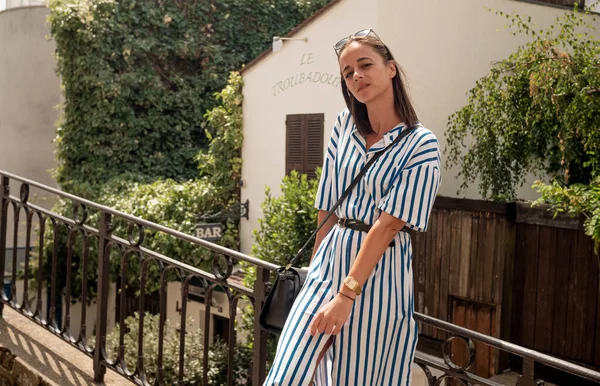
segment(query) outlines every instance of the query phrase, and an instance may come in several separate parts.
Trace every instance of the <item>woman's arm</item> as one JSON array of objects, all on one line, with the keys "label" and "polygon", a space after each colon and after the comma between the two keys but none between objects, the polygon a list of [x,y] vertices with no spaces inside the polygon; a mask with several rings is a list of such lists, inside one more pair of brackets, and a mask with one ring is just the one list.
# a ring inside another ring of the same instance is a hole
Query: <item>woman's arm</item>
[{"label": "woman's arm", "polygon": [[[382,213],[369,232],[349,272],[358,282],[362,288],[365,283],[395,236],[404,226],[405,222],[387,213],[383,212]],[[350,314],[352,307],[352,299],[356,298],[356,294],[346,286],[342,285],[339,292],[347,296],[336,295],[333,300],[318,311],[310,326],[310,334],[313,336],[318,333],[323,333],[337,335]]]},{"label": "woman's arm", "polygon": [[[315,244],[313,250],[311,258],[311,263],[322,241],[332,228],[338,221],[338,218],[334,213],[317,233],[315,240]],[[319,210],[318,215],[318,224],[322,224],[321,223],[329,213],[329,211]]]},{"label": "woman's arm", "polygon": [[[352,265],[348,275],[354,277],[362,288],[371,274],[375,267],[382,257],[386,249],[397,233],[401,231],[405,224],[405,222],[385,212],[381,212],[380,216],[367,234],[366,238],[360,249],[356,259]],[[344,284],[340,290],[344,294],[353,298],[357,295]]]}]

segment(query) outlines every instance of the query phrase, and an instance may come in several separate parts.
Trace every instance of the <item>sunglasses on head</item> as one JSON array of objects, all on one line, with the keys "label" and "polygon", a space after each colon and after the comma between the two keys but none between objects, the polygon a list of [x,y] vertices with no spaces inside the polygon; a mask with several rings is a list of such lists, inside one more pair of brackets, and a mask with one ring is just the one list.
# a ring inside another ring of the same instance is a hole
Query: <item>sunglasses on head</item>
[{"label": "sunglasses on head", "polygon": [[341,50],[348,41],[350,39],[353,37],[362,37],[373,36],[379,40],[382,41],[372,28],[369,29],[364,29],[359,31],[354,34],[347,37],[345,37],[340,40],[334,45],[334,49],[336,53],[336,54],[339,58],[340,52]]}]

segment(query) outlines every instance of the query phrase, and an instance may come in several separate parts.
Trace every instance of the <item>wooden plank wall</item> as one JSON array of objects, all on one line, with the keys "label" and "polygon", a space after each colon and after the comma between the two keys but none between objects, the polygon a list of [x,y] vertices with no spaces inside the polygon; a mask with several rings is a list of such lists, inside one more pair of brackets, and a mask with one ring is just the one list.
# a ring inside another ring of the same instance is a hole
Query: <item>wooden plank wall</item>
[{"label": "wooden plank wall", "polygon": [[[600,309],[598,260],[593,252],[593,242],[583,233],[581,219],[554,218],[544,209],[530,208],[529,204],[513,203],[506,204],[481,201],[438,197],[430,219],[428,232],[413,236],[413,265],[415,280],[415,311],[449,321],[460,321],[460,316],[453,317],[453,303],[458,300],[464,304],[472,304],[475,309],[493,309],[494,322],[493,336],[550,354],[596,367],[600,366]],[[447,334],[427,326],[420,325],[420,334],[443,341]],[[496,355],[494,364],[497,371],[502,370]],[[465,320],[464,325],[472,326],[475,320]],[[472,317],[482,319],[481,314]]]},{"label": "wooden plank wall", "polygon": [[[505,242],[506,236],[513,233],[510,229],[513,225],[506,218],[508,210],[507,205],[471,200],[461,200],[438,197],[430,218],[429,227],[426,233],[414,235],[413,239],[416,311],[445,320],[449,320],[451,298],[469,300],[488,305],[501,305],[504,294],[505,265],[513,253],[510,243]],[[434,338],[442,339],[446,335],[424,325],[420,332]],[[468,201],[469,207],[460,206]]]},{"label": "wooden plank wall", "polygon": [[594,252],[593,242],[583,231],[581,221],[568,219],[553,220],[547,216],[540,216],[539,210],[529,208],[522,204],[517,207],[516,257],[514,267],[515,282],[513,294],[514,301],[511,340],[526,347],[590,366],[600,367],[600,316],[598,260]]}]

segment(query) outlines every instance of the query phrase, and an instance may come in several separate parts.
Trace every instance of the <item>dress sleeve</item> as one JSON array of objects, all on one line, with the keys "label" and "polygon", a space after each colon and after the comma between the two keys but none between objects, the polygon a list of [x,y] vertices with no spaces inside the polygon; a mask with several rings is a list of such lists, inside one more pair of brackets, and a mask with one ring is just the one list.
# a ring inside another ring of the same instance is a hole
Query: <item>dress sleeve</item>
[{"label": "dress sleeve", "polygon": [[333,182],[335,177],[335,160],[337,152],[338,143],[340,138],[340,132],[343,120],[347,119],[344,110],[338,117],[333,129],[326,152],[318,189],[315,201],[315,208],[326,211],[330,211],[336,201]]},{"label": "dress sleeve", "polygon": [[377,206],[379,209],[404,221],[409,228],[422,232],[426,231],[430,213],[441,182],[441,162],[438,141],[434,134],[425,128],[426,133],[418,133],[419,137],[418,141],[401,161],[402,165],[392,178],[388,192],[382,197]]}]

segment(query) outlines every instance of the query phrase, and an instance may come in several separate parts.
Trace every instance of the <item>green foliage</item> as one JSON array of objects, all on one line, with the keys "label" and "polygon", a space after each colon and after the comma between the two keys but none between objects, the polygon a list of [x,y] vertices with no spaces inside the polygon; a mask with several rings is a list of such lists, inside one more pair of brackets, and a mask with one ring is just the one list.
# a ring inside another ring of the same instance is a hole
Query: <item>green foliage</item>
[{"label": "green foliage", "polygon": [[573,217],[583,215],[585,217],[584,224],[585,233],[594,240],[596,257],[600,268],[600,176],[593,178],[589,185],[583,184],[574,184],[568,187],[554,181],[550,184],[545,184],[539,181],[534,184],[534,186],[542,196],[532,204],[537,205],[548,204],[551,211],[554,211],[555,216],[560,213],[566,213]]},{"label": "green foliage", "polygon": [[210,129],[206,130],[206,135],[211,143],[208,152],[199,154],[197,158],[200,176],[215,186],[224,203],[230,202],[232,195],[239,196],[239,182],[241,178],[241,168],[242,164],[241,151],[243,141],[242,98],[242,89],[243,83],[241,75],[237,72],[232,72],[229,78],[228,85],[216,96],[222,103],[207,113],[206,118]]},{"label": "green foliage", "polygon": [[583,184],[574,184],[568,187],[563,186],[556,181],[550,184],[545,184],[538,181],[534,186],[541,194],[541,198],[534,203],[535,205],[550,204],[550,209],[556,213],[566,213],[572,216],[584,215],[585,219],[584,223],[585,233],[595,241],[596,253],[600,250],[600,176],[592,180],[589,185]]},{"label": "green foliage", "polygon": [[[228,355],[229,351],[228,346],[223,340],[217,339],[209,350],[209,369],[208,371],[209,385],[227,385]],[[234,347],[234,366],[233,373],[234,385],[252,385],[252,350],[246,345],[236,344]]]},{"label": "green foliage", "polygon": [[[196,214],[206,211],[215,211],[223,207],[215,187],[204,181],[190,181],[178,183],[172,180],[159,180],[151,184],[129,183],[118,179],[114,184],[106,184],[99,198],[104,204],[112,208],[190,235],[195,234]],[[181,240],[162,232],[145,229],[143,246],[151,250],[195,267],[211,271],[213,254],[209,250]],[[81,293],[82,265],[82,238],[77,238],[74,248],[72,293],[76,298]],[[97,273],[97,243],[91,243],[89,251],[87,278],[88,292],[91,297],[95,296]],[[235,250],[239,247],[239,241],[237,223],[229,220],[219,244]],[[160,286],[160,267],[156,264],[150,264],[146,292],[156,292]],[[128,284],[132,288],[139,290],[140,260],[130,258]],[[46,230],[46,238],[49,242],[46,248],[45,271],[48,278],[51,271],[51,260],[54,247],[52,228]],[[66,241],[66,231],[61,228],[59,237],[58,266],[65,267],[67,258]],[[128,239],[127,222],[116,216],[113,220],[113,234],[124,239]],[[114,281],[120,272],[121,256],[115,253],[111,259],[111,276]],[[60,213],[72,213],[72,203],[62,200],[55,209]],[[87,223],[94,227],[98,226],[99,212],[91,212]],[[66,275],[59,275],[58,289],[66,284],[65,279]]]},{"label": "green foliage", "polygon": [[[269,186],[265,191],[266,198],[261,205],[264,218],[259,219],[259,228],[254,230],[255,243],[252,250],[255,257],[280,265],[285,265],[298,251],[316,228],[318,211],[313,207],[318,187],[318,179],[308,179],[305,174],[300,175],[296,171],[292,171],[288,176],[284,177],[281,186],[281,195],[277,197],[272,196]],[[310,246],[299,261],[299,266],[307,266],[313,253]],[[321,175],[319,170],[316,175]]]},{"label": "green foliage", "polygon": [[587,183],[600,172],[600,42],[589,35],[594,29],[593,21],[588,12],[574,11],[561,14],[547,30],[535,30],[530,17],[526,20],[515,14],[495,13],[507,18],[515,34],[527,34],[533,39],[493,67],[489,74],[479,80],[469,94],[468,104],[449,117],[449,128],[445,134],[447,139],[447,167],[459,165],[464,189],[479,178],[479,191],[485,197],[503,200],[514,200],[516,187],[523,184],[526,172],[549,175],[564,184]]},{"label": "green foliage", "polygon": [[[241,169],[242,123],[241,116],[242,80],[238,72],[233,72],[230,77],[230,83],[217,97],[223,101],[223,106],[219,106],[208,112],[209,122],[218,135],[211,136],[208,151],[199,156],[202,179],[177,182],[170,179],[151,182],[132,173],[122,174],[95,188],[96,200],[101,204],[190,235],[195,234],[196,214],[205,214],[217,212],[239,199],[238,186],[232,179],[239,179]],[[159,232],[146,230],[144,246],[154,251],[205,270],[212,270],[212,254],[207,250]],[[57,286],[62,289],[66,284],[65,268],[67,256],[67,233],[63,226],[57,229],[58,236],[57,255],[59,270]],[[73,279],[71,287],[73,296],[77,297],[81,294],[82,270],[82,238],[76,238],[73,257]],[[86,281],[91,299],[96,293],[97,259],[97,244],[91,243],[89,253],[88,270]],[[220,244],[232,249],[239,249],[237,221],[228,221]],[[50,278],[54,246],[54,230],[48,226],[45,237],[48,242],[45,251],[44,276]],[[157,265],[150,265],[147,292],[155,292],[159,286],[159,269]],[[132,260],[129,271],[131,275],[128,284],[137,290],[139,286],[139,261]],[[119,218],[113,218],[113,234],[127,240],[127,223]],[[53,210],[67,217],[71,217],[73,212],[73,202],[63,200],[58,202]],[[98,228],[99,213],[91,211],[86,224]],[[112,258],[112,279],[120,273],[120,258]],[[37,261],[32,265],[35,273]]]},{"label": "green foliage", "polygon": [[[202,385],[203,367],[203,334],[201,330],[191,331],[193,320],[188,318],[186,329],[184,356],[184,378],[183,385]],[[166,320],[164,330],[163,363],[163,383],[169,385],[176,384],[179,372],[179,360],[180,338],[178,329],[179,325]],[[144,368],[149,383],[153,384],[157,374],[159,330],[159,316],[147,314],[144,317],[143,346]],[[209,349],[208,372],[208,385],[223,385],[227,383],[227,345],[218,339]],[[125,320],[126,332],[124,336],[124,358],[129,370],[133,371],[137,364],[139,328],[139,313]],[[251,385],[251,374],[250,372],[252,353],[245,347],[240,345],[234,345],[234,372],[236,385]],[[119,348],[120,328],[117,324],[107,337],[106,346],[107,352],[116,357]]]},{"label": "green foliage", "polygon": [[204,113],[217,105],[214,94],[225,86],[230,71],[238,70],[270,45],[273,36],[285,34],[328,1],[268,0],[159,1],[141,0],[50,0],[49,5],[51,12],[48,18],[52,37],[56,43],[57,69],[64,86],[64,110],[56,135],[58,166],[55,176],[62,189],[90,199],[97,197],[97,186],[126,172],[136,175],[136,181],[153,181],[158,178],[184,181],[197,176],[196,156],[209,143],[203,131]]}]

